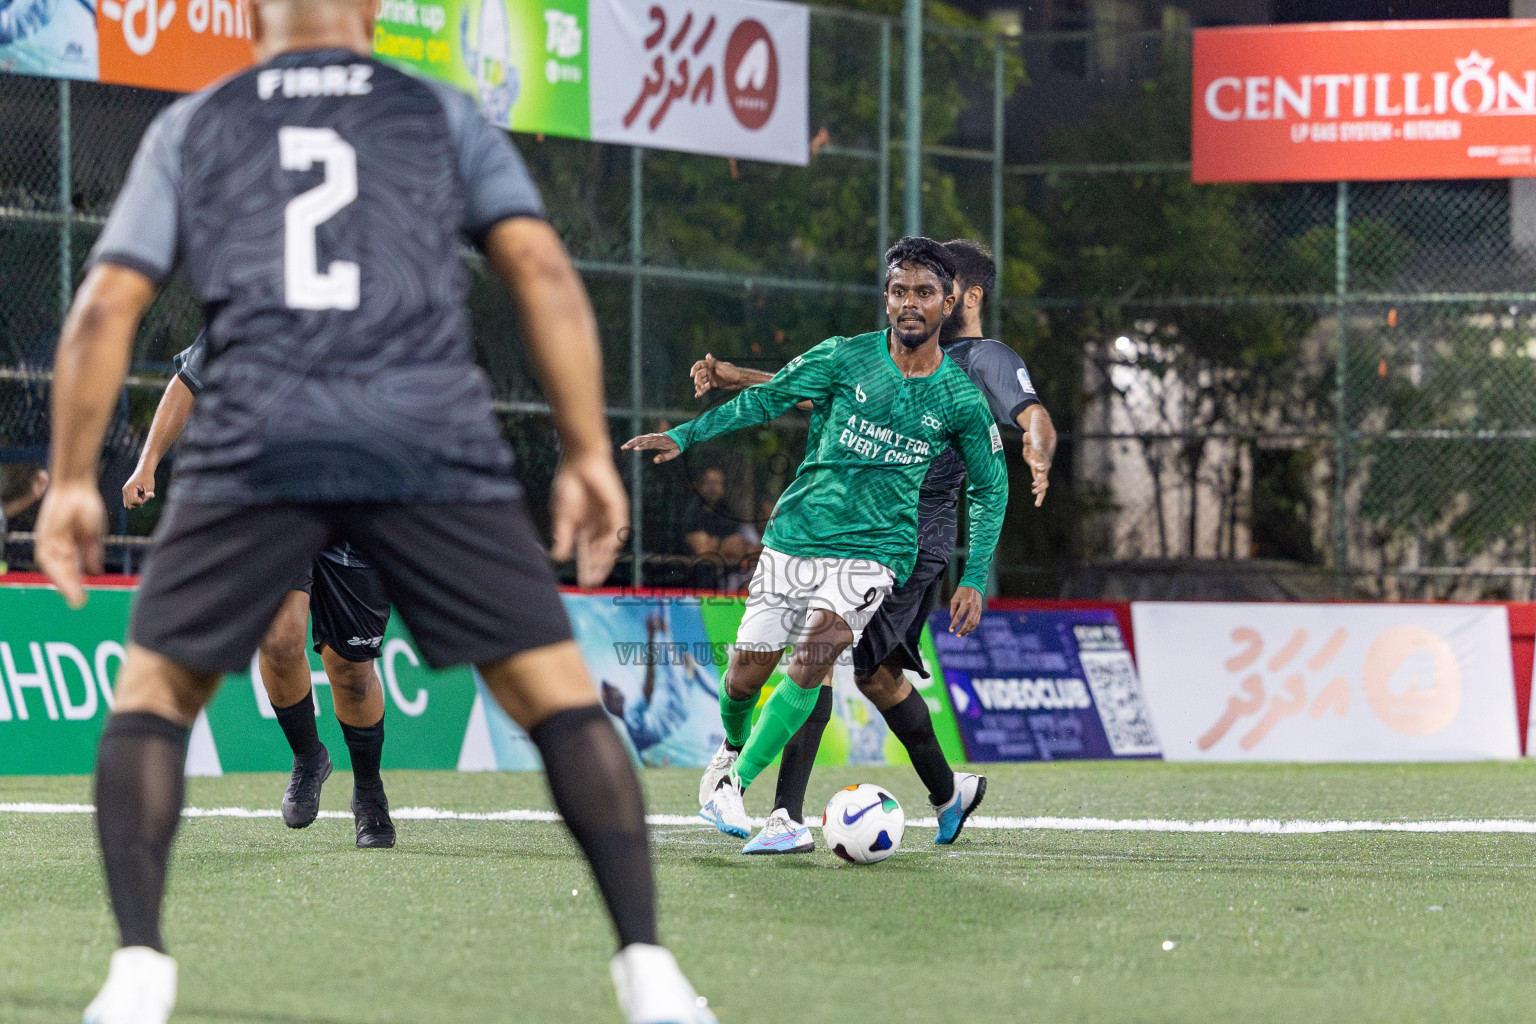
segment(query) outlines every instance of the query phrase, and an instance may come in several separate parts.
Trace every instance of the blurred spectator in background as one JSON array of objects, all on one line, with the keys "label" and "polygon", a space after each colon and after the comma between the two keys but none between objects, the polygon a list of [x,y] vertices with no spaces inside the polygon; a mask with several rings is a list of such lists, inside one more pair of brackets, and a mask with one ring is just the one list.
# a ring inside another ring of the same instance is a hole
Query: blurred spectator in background
[{"label": "blurred spectator in background", "polygon": [[[726,479],[724,471],[716,467],[709,467],[700,472],[694,481],[695,500],[690,507],[683,527],[684,554],[692,556],[701,563],[719,566],[720,577],[714,585],[736,590],[746,582],[761,551],[758,532],[751,526],[731,515],[725,503]],[[701,585],[706,582],[700,569],[693,574]]]},{"label": "blurred spectator in background", "polygon": [[18,482],[19,486],[10,486],[5,474],[0,474],[0,574],[8,571],[5,540],[11,522],[38,504],[46,491],[50,478],[45,470],[33,466],[31,472],[13,473],[11,479]]}]

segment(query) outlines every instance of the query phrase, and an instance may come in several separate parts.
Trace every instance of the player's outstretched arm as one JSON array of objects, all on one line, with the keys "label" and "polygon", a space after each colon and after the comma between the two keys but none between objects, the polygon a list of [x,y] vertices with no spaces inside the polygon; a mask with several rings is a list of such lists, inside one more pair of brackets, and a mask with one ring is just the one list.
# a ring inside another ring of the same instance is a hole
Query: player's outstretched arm
[{"label": "player's outstretched arm", "polygon": [[[739,391],[747,387],[771,381],[773,375],[761,370],[741,367],[716,358],[711,354],[706,354],[705,358],[695,362],[689,373],[694,384],[696,399],[713,390]],[[796,408],[806,411],[813,409],[813,403],[808,400],[797,403]]]},{"label": "player's outstretched arm", "polygon": [[576,556],[578,584],[586,588],[601,585],[613,567],[628,520],[628,500],[613,463],[610,437],[605,418],[601,353],[596,323],[587,293],[556,232],[544,221],[530,217],[513,217],[494,225],[484,242],[487,256],[520,308],[524,341],[536,374],[550,404],[562,447],[560,466],[551,487],[553,559],[564,561]]},{"label": "player's outstretched arm", "polygon": [[989,569],[1000,533],[1008,498],[1008,483],[999,434],[985,403],[978,394],[976,402],[968,406],[956,435],[956,444],[965,463],[969,479],[967,494],[969,506],[968,532],[970,548],[961,585],[984,593]]},{"label": "player's outstretched arm", "polygon": [[624,450],[656,450],[656,463],[668,461],[695,444],[729,432],[771,421],[805,400],[815,401],[831,396],[833,365],[840,338],[831,338],[793,360],[768,381],[750,386],[730,400],[663,434],[647,434],[631,439],[623,445]]},{"label": "player's outstretched arm", "polygon": [[739,391],[749,386],[766,382],[772,378],[772,374],[759,370],[741,367],[717,358],[711,354],[707,354],[704,358],[695,362],[690,370],[690,376],[694,384],[694,394],[697,399],[711,390]]},{"label": "player's outstretched arm", "polygon": [[1053,462],[1057,444],[1057,434],[1048,411],[1041,404],[1033,404],[1019,414],[1018,423],[1024,433],[1022,455],[1032,474],[1032,492],[1036,507],[1042,506],[1049,484],[1049,472]]},{"label": "player's outstretched arm", "polygon": [[73,608],[81,607],[86,599],[80,575],[102,572],[105,508],[97,484],[97,466],[103,438],[121,392],[137,327],[157,288],[150,279],[139,272],[105,262],[88,272],[69,314],[56,353],[52,391],[51,485],[38,516],[36,552],[39,565]]},{"label": "player's outstretched arm", "polygon": [[122,488],[124,508],[131,509],[140,507],[155,496],[155,474],[164,456],[180,437],[195,405],[196,399],[190,388],[177,375],[172,377],[159,403],[134,471]]}]

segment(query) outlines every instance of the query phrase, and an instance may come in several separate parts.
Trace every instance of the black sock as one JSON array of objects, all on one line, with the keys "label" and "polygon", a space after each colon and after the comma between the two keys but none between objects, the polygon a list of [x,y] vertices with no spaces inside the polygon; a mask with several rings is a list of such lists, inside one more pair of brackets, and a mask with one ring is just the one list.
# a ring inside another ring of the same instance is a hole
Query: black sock
[{"label": "black sock", "polygon": [[160,930],[160,913],[170,852],[184,801],[186,748],[190,730],[149,712],[129,712],[111,715],[101,737],[95,779],[96,822],[110,899],[123,946],[146,946],[165,952]]},{"label": "black sock", "polygon": [[773,807],[785,809],[795,822],[804,822],[804,798],[824,731],[831,717],[833,698],[832,686],[822,686],[815,705],[809,718],[783,748]]},{"label": "black sock", "polygon": [[529,732],[543,759],[547,778],[556,807],[588,860],[618,933],[620,949],[634,942],[657,943],[655,888],[642,793],[628,754],[603,709],[596,705],[556,712]]},{"label": "black sock", "polygon": [[382,718],[372,727],[356,727],[341,722],[341,730],[350,755],[355,787],[361,790],[382,790],[380,767],[384,738],[384,722]]},{"label": "black sock", "polygon": [[319,754],[323,748],[318,735],[312,689],[305,697],[295,704],[287,707],[272,706],[277,719],[295,756],[301,758],[310,758]]},{"label": "black sock", "polygon": [[930,802],[937,806],[944,804],[954,795],[953,772],[937,740],[929,710],[922,696],[914,689],[906,699],[881,712],[892,732],[907,750],[913,765],[922,782],[928,787]]}]

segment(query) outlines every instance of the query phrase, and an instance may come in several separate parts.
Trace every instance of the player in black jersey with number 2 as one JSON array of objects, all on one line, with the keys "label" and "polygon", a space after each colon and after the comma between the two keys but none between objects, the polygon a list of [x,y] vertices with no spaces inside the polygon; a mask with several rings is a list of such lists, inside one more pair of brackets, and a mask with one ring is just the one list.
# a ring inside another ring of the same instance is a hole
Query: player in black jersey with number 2
[{"label": "player in black jersey with number 2", "polygon": [[52,488],[39,515],[37,559],[73,607],[86,600],[80,573],[100,569],[105,512],[96,480],[101,441],[120,393],[138,323],[159,287],[180,265],[206,315],[208,355],[204,387],[180,444],[177,475],[134,605],[114,711],[103,732],[96,771],[96,819],[110,899],[122,936],[105,985],[85,1013],[87,1024],[164,1024],[175,1001],[176,962],[164,953],[159,924],[167,864],[184,797],[183,766],[189,728],[224,674],[245,667],[295,580],[330,543],[350,542],[379,572],[389,599],[433,667],[469,662],[541,752],[556,807],[591,866],[620,938],[611,975],[630,1024],[700,1024],[713,1021],[656,935],[655,890],[640,785],[572,637],[548,559],[529,521],[484,373],[474,364],[461,241],[478,245],[521,309],[523,339],[561,438],[561,464],[552,483],[553,558],[576,557],[579,582],[593,587],[610,572],[628,512],[605,421],[600,350],[589,300],[517,152],[461,92],[406,75],[370,58],[375,0],[257,0],[252,13],[258,66],[169,106],[150,127],[96,247],[59,343],[53,388]]}]

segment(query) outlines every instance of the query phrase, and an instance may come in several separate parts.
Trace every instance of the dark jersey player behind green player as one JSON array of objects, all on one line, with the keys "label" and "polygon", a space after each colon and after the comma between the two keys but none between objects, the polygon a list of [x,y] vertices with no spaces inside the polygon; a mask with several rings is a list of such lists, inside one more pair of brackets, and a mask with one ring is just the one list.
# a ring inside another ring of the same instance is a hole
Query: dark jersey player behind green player
[{"label": "dark jersey player behind green player", "polygon": [[[979,624],[985,581],[1008,498],[1001,439],[983,394],[938,344],[943,319],[953,306],[954,260],[943,246],[927,238],[903,238],[886,252],[889,330],[827,340],[792,361],[768,382],[748,388],[728,402],[665,434],[642,435],[624,444],[626,449],[656,450],[659,463],[710,437],[771,420],[806,399],[816,406],[805,458],[771,517],[720,700],[726,739],[701,789],[701,816],[726,833],[746,837],[750,829],[742,794],[807,719],[817,703],[822,680],[845,649],[856,642],[886,596],[910,575],[917,559],[918,492],[931,464],[952,448],[960,453],[969,475],[971,553],[951,606],[952,630],[963,636]],[[790,645],[796,645],[787,670],[789,684],[777,686],[754,729],[750,721],[760,691]]]},{"label": "dark jersey player behind green player", "polygon": [[[335,715],[349,752],[354,778],[352,805],[358,848],[392,848],[397,840],[380,771],[384,737],[384,701],[381,682],[372,664],[378,657],[391,610],[381,577],[350,544],[339,542],[328,547],[296,578],[258,649],[260,680],[293,754],[292,774],[280,805],[284,823],[291,828],[307,828],[318,816],[322,786],[333,770],[329,754],[318,733],[310,663],[305,648],[312,615],[315,652],[319,652],[331,690]],[[155,496],[156,472],[162,460],[183,433],[202,392],[208,371],[207,330],[173,360],[175,371],[155,412],[134,472],[122,488],[124,508],[138,508]]]},{"label": "dark jersey player behind green player", "polygon": [[[911,576],[882,603],[852,654],[855,681],[906,749],[915,769],[927,788],[938,823],[935,843],[953,844],[969,815],[980,805],[987,789],[985,776],[952,770],[937,739],[927,704],[903,674],[909,670],[928,676],[919,649],[921,632],[938,597],[956,543],[958,499],[966,471],[953,450],[931,465],[919,495],[918,558]],[[956,263],[955,306],[941,329],[940,343],[947,357],[959,364],[983,393],[1000,425],[1023,430],[1022,456],[1032,472],[1035,505],[1043,503],[1056,442],[1054,425],[1038,398],[1023,360],[1010,348],[981,334],[982,312],[995,284],[996,266],[987,248],[960,238],[944,244]],[[809,720],[784,748],[772,811],[765,827],[743,852],[755,854],[800,853],[815,849],[810,829],[804,825],[804,798],[823,731],[831,716],[833,693],[828,679]],[[697,396],[714,389],[735,390],[771,379],[766,372],[739,367],[706,356],[691,369]]]}]

